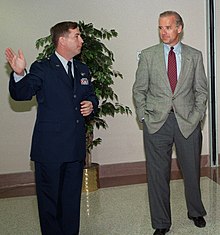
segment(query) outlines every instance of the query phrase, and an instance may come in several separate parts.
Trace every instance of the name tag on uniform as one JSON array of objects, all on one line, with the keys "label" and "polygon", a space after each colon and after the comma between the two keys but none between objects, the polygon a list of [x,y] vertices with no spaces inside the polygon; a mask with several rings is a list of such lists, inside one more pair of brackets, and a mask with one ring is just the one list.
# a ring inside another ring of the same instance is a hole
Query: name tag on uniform
[{"label": "name tag on uniform", "polygon": [[80,82],[81,80],[81,85],[88,85],[89,83],[89,82],[87,78],[81,78]]}]

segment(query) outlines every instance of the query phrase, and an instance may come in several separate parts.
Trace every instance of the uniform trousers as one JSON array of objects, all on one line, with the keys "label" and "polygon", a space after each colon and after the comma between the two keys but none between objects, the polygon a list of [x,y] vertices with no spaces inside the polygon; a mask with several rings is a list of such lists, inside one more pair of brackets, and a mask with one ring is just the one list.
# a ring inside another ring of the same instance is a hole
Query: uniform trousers
[{"label": "uniform trousers", "polygon": [[74,161],[76,162],[53,163],[47,163],[35,162],[35,176],[38,205],[39,216],[42,235],[76,235],[79,233],[80,215],[80,206],[82,183],[82,179],[84,163],[83,161]]}]

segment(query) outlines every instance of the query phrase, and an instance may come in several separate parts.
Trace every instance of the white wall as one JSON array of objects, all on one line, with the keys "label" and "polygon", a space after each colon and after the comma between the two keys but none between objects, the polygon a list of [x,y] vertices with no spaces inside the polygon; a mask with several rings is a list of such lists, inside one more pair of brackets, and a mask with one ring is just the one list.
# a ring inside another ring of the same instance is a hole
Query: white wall
[{"label": "white wall", "polygon": [[[123,74],[124,79],[115,82],[114,88],[120,99],[120,102],[129,106],[133,111],[133,115],[129,117],[119,115],[114,118],[107,118],[109,126],[109,130],[99,130],[95,132],[95,136],[100,136],[103,140],[102,145],[93,150],[93,161],[103,164],[110,164],[114,163],[143,161],[145,159],[144,155],[142,137],[142,132],[138,127],[134,110],[131,91],[134,80],[134,76],[137,66],[136,53],[142,49],[151,45],[159,42],[157,27],[159,13],[166,10],[176,10],[181,14],[185,23],[185,32],[183,42],[199,49],[203,52],[205,68],[207,63],[206,42],[206,1],[196,0],[155,0],[151,1],[147,0],[73,0],[54,1],[46,0],[17,0],[11,1],[5,0],[1,0],[0,7],[0,24],[1,32],[0,36],[1,46],[0,50],[1,56],[0,65],[2,69],[0,71],[0,98],[1,102],[0,109],[0,173],[21,172],[31,170],[31,165],[29,159],[29,153],[31,137],[36,109],[35,102],[15,102],[9,97],[8,88],[8,75],[9,71],[4,58],[4,51],[6,47],[11,47],[15,50],[22,48],[25,54],[29,66],[34,61],[38,53],[35,47],[35,40],[49,34],[49,28],[59,21],[70,20],[78,21],[83,20],[87,23],[92,22],[96,28],[103,27],[107,29],[115,29],[119,34],[118,38],[106,43],[115,55],[115,60],[114,69],[118,70]],[[202,153],[209,154],[208,141],[208,124],[207,120],[204,127],[204,141]]]}]

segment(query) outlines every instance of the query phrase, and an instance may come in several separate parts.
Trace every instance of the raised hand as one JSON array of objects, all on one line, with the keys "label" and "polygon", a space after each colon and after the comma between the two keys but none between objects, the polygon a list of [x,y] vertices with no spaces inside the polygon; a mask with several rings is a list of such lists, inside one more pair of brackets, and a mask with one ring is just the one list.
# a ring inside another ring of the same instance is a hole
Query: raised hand
[{"label": "raised hand", "polygon": [[24,71],[26,67],[26,61],[24,57],[23,53],[20,48],[18,51],[18,55],[16,55],[16,53],[10,48],[6,48],[5,53],[6,59],[10,65],[12,69],[16,74],[20,75],[24,75]]}]

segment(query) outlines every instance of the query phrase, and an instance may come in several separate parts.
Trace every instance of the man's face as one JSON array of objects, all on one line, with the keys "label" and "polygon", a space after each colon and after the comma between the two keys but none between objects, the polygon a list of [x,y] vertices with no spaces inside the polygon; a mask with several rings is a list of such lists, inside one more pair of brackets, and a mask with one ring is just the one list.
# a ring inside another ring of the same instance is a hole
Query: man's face
[{"label": "man's face", "polygon": [[162,42],[171,46],[172,46],[176,45],[179,41],[179,35],[182,31],[182,27],[181,25],[177,26],[175,16],[168,16],[164,17],[160,17],[159,22],[159,34],[162,41]]},{"label": "man's face", "polygon": [[79,28],[75,28],[77,29],[69,29],[69,34],[66,34],[63,38],[63,43],[66,53],[71,55],[71,57],[73,57],[79,54],[80,54],[83,42],[83,40],[80,33]]}]

